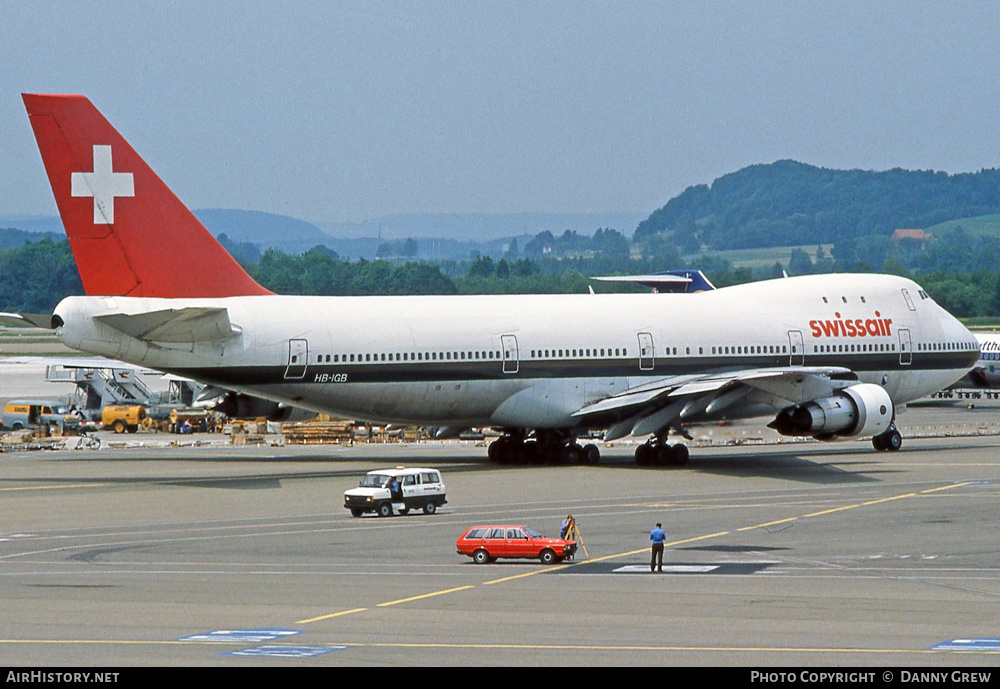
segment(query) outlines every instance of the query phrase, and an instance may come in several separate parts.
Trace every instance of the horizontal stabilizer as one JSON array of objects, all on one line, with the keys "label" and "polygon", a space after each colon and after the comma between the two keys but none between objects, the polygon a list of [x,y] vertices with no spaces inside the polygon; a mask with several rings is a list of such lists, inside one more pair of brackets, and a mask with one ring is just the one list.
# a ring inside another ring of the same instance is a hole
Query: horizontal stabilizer
[{"label": "horizontal stabilizer", "polygon": [[673,293],[692,293],[715,290],[714,286],[700,271],[684,270],[677,271],[666,271],[644,275],[606,276],[592,278],[604,282],[618,282],[639,284],[650,287],[658,292]]},{"label": "horizontal stabilizer", "polygon": [[240,334],[240,329],[231,325],[227,308],[217,307],[186,307],[175,309],[167,309],[134,314],[114,313],[96,316],[95,319],[127,335],[144,341],[169,343],[210,342],[232,338]]},{"label": "horizontal stabilizer", "polygon": [[51,318],[51,314],[24,314],[5,312],[0,312],[0,325],[28,326],[46,329],[52,329]]}]

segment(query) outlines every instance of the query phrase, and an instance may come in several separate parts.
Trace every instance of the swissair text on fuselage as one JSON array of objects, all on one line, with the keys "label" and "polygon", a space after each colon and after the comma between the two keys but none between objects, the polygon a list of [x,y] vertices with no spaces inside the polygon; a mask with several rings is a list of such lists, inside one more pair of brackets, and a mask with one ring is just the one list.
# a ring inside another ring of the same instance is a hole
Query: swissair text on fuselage
[{"label": "swissair text on fuselage", "polygon": [[876,318],[840,320],[842,315],[838,312],[834,314],[837,320],[810,320],[809,325],[813,337],[817,338],[824,337],[838,337],[892,336],[891,329],[892,319],[882,318],[877,310],[875,314]]}]

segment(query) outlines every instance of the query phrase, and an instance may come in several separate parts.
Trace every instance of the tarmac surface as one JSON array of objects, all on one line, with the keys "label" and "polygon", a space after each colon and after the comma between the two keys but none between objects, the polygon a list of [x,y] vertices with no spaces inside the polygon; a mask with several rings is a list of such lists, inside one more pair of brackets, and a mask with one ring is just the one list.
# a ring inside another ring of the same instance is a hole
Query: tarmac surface
[{"label": "tarmac surface", "polygon": [[[485,448],[469,444],[267,447],[169,447],[176,436],[131,436],[129,447],[101,449],[0,453],[0,664],[11,666],[263,666],[697,665],[734,666],[995,666],[1000,658],[1000,541],[1000,435],[994,433],[1000,407],[957,405],[909,409],[902,452],[874,453],[869,442],[756,444],[749,438],[762,424],[724,429],[742,445],[691,444],[691,462],[682,469],[638,468],[629,445],[604,446],[600,465],[571,467],[498,467],[485,462]],[[514,560],[479,566],[455,552],[455,539],[472,524],[523,523],[554,536],[567,512],[576,515],[586,551],[561,566]],[[448,503],[435,515],[351,518],[341,497],[368,470],[399,465],[437,467],[448,486]],[[668,533],[664,574],[649,573],[649,533],[658,520]]]}]

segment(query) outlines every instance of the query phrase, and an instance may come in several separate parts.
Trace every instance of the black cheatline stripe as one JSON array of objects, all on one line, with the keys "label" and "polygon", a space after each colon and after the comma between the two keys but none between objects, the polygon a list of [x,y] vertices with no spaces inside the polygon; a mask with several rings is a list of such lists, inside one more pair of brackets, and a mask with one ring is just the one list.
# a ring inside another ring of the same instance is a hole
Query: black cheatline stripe
[{"label": "black cheatline stripe", "polygon": [[[583,360],[520,360],[517,373],[504,373],[502,362],[385,362],[366,364],[309,364],[302,377],[285,378],[286,366],[224,367],[170,369],[170,373],[222,385],[263,385],[293,383],[335,384],[340,383],[388,383],[558,378],[668,377],[677,375],[722,373],[733,370],[788,367],[789,356],[765,355],[752,357],[677,357],[657,358],[651,370],[641,370],[637,359]],[[899,352],[874,355],[868,353],[848,354],[814,354],[804,356],[804,366],[840,366],[856,372],[911,371],[968,368],[977,361],[975,352],[913,353],[911,364],[901,365]]]}]

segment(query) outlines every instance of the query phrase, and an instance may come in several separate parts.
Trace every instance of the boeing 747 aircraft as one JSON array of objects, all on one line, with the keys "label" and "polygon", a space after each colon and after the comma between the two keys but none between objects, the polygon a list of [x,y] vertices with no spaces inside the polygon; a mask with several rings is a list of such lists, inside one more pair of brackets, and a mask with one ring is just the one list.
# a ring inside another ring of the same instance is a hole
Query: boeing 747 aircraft
[{"label": "boeing 747 aircraft", "polygon": [[781,434],[821,438],[872,437],[876,450],[897,450],[901,443],[894,416],[907,402],[947,387],[975,365],[980,348],[974,336],[911,280],[887,275],[826,275],[781,279],[694,293],[479,296],[345,297],[278,296],[261,287],[232,259],[93,105],[81,95],[23,95],[23,99],[87,295],[63,299],[52,316],[52,326],[66,345],[275,402],[351,418],[439,427],[443,436],[470,427],[495,427],[503,433],[488,449],[494,462],[598,460],[597,446],[580,447],[575,438],[596,428],[609,440],[630,435],[650,438],[635,451],[640,464],[683,464],[689,455],[686,446],[667,442],[671,430],[684,434],[683,424],[728,417],[766,416]]},{"label": "boeing 747 aircraft", "polygon": [[981,352],[978,360],[972,369],[963,377],[952,385],[951,388],[987,388],[991,389],[1000,388],[1000,335],[993,333],[976,333],[975,337],[979,343]]}]

